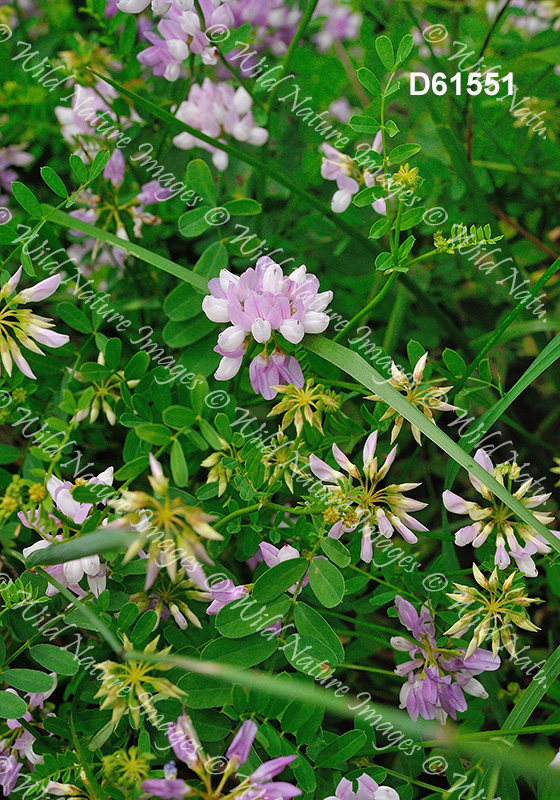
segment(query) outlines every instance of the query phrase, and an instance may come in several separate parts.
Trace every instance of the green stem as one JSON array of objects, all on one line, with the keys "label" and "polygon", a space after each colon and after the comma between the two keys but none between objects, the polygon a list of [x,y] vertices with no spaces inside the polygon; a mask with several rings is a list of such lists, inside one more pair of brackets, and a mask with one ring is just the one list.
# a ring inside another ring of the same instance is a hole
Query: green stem
[{"label": "green stem", "polygon": [[400,273],[393,272],[380,290],[372,300],[362,309],[333,337],[333,341],[338,341],[361,319],[383,299],[387,294],[398,277]]},{"label": "green stem", "polygon": [[392,671],[361,665],[352,664],[344,663],[339,666],[342,668],[352,669],[361,671],[365,671],[374,673],[387,675],[394,678],[399,677]]}]

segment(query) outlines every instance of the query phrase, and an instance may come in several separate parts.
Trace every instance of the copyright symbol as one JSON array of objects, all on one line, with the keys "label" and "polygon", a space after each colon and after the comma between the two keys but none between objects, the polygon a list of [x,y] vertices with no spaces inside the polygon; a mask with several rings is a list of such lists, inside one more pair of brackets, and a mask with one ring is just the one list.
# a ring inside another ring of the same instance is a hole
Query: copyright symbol
[{"label": "copyright symbol", "polygon": [[431,592],[440,591],[446,588],[449,582],[445,575],[441,573],[433,573],[424,578],[422,582],[423,587],[426,591]]},{"label": "copyright symbol", "polygon": [[206,29],[205,34],[211,42],[219,43],[228,39],[231,34],[230,30],[228,29],[226,25],[218,23],[213,25]]},{"label": "copyright symbol", "polygon": [[226,770],[229,764],[229,759],[225,756],[219,756],[208,759],[205,763],[205,768],[208,773],[216,775],[223,774]]},{"label": "copyright symbol", "polygon": [[440,225],[447,221],[448,215],[445,209],[441,207],[435,207],[433,208],[427,209],[422,218],[425,223],[432,226]]},{"label": "copyright symbol", "polygon": [[422,765],[422,770],[428,774],[438,774],[443,772],[448,769],[448,764],[446,760],[443,756],[432,756],[424,761]]},{"label": "copyright symbol", "polygon": [[10,392],[9,392],[5,390],[1,390],[0,393],[0,401],[5,400],[1,406],[0,404],[0,409],[5,407],[11,404],[12,400],[12,396],[11,396]]},{"label": "copyright symbol", "polygon": [[210,225],[215,226],[223,225],[229,221],[230,215],[228,211],[223,207],[216,207],[209,210],[204,216],[205,221]]},{"label": "copyright symbol", "polygon": [[9,25],[5,24],[0,24],[0,42],[4,42],[8,40],[13,36],[13,32]]},{"label": "copyright symbol", "polygon": [[5,207],[0,207],[0,225],[3,225],[11,221],[12,217],[12,215],[9,209]]},{"label": "copyright symbol", "polygon": [[205,403],[208,407],[213,409],[226,407],[230,401],[229,395],[223,390],[216,390],[207,394],[204,399]]},{"label": "copyright symbol", "polygon": [[217,573],[207,577],[207,583],[209,587],[211,587],[223,581],[228,579],[227,575],[223,573]]},{"label": "copyright symbol", "polygon": [[435,43],[440,42],[444,40],[448,37],[448,32],[444,25],[440,24],[435,24],[428,27],[421,32],[425,40],[431,43]]}]

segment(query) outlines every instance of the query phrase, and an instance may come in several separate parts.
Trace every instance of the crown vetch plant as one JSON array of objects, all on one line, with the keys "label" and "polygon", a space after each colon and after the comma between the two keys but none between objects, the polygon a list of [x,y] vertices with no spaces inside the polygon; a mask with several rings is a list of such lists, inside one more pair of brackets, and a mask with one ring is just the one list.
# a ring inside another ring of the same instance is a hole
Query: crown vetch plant
[{"label": "crown vetch plant", "polygon": [[[90,800],[431,800],[457,796],[493,800],[552,800],[560,795],[558,722],[560,537],[557,526],[559,313],[557,204],[558,62],[555,3],[361,3],[357,0],[84,0],[82,8],[63,0],[0,3],[0,663],[0,793],[3,797]],[[411,72],[432,76],[426,94],[409,94]],[[491,95],[492,81],[510,72],[512,94]]]}]

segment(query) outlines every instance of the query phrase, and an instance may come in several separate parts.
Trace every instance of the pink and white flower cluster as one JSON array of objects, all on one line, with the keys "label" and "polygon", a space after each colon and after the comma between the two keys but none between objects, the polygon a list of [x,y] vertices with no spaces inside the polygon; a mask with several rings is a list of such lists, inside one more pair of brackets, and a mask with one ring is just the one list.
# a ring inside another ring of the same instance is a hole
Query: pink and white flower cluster
[{"label": "pink and white flower cluster", "polygon": [[362,22],[362,14],[358,12],[353,12],[351,5],[339,0],[319,0],[313,17],[325,17],[326,19],[320,32],[312,37],[320,52],[326,52],[335,42],[344,40],[354,41],[358,38]]},{"label": "pink and white flower cluster", "polygon": [[218,0],[200,0],[200,7],[203,13],[204,29],[198,12],[193,8],[192,0],[189,8],[184,8],[188,3],[173,4],[165,3],[169,8],[165,17],[157,25],[158,33],[148,32],[144,34],[151,46],[137,55],[140,63],[152,67],[154,75],[164,77],[169,81],[174,82],[181,76],[182,64],[191,54],[200,56],[204,65],[214,65],[218,62],[219,52],[212,40],[214,36],[221,40],[223,32],[229,30],[233,24],[233,15],[229,7]]},{"label": "pink and white flower cluster", "polygon": [[[298,344],[305,334],[322,333],[328,326],[329,318],[325,311],[332,298],[332,291],[319,292],[319,281],[315,276],[307,274],[306,266],[301,266],[286,277],[281,267],[266,255],[257,261],[255,268],[248,268],[240,278],[223,269],[218,277],[209,282],[210,295],[204,298],[202,308],[208,318],[215,322],[232,324],[219,335],[216,351],[223,357],[215,374],[216,380],[229,380],[237,374],[251,339],[266,346],[252,361],[248,370],[253,390],[269,400],[276,396],[275,386],[291,384],[301,388],[304,384],[303,372],[296,358],[285,354],[279,346],[274,335],[276,331],[292,344]],[[272,353],[268,342],[273,342]]]},{"label": "pink and white flower cluster", "polygon": [[[85,574],[91,592],[98,597],[106,587],[106,564],[100,560],[100,556],[95,554],[53,566],[49,566],[44,569],[63,586],[81,597],[86,594],[79,584]],[[81,526],[93,509],[93,504],[77,502],[72,495],[73,484],[69,481],[62,481],[54,475],[47,480],[47,488],[56,510],[76,524]],[[51,536],[40,522],[38,511],[34,514],[19,512],[18,517],[24,525],[46,537],[22,550],[25,558],[31,553],[49,546],[55,541],[61,541],[61,535]],[[103,485],[109,487],[113,484],[114,467],[110,467],[98,475],[87,480],[86,485]],[[46,595],[50,597],[58,593],[56,587],[49,585],[46,590]],[[51,513],[48,517],[60,526],[61,522]],[[105,503],[100,492],[100,502]]]},{"label": "pink and white flower cluster", "polygon": [[[327,180],[336,181],[338,189],[334,194],[331,201],[331,207],[334,213],[343,213],[349,206],[354,196],[363,188],[370,188],[376,184],[375,176],[367,170],[362,170],[356,161],[349,156],[338,151],[326,142],[322,145],[324,154],[321,166],[321,176]],[[372,207],[378,214],[386,215],[386,201],[383,197],[372,203]],[[375,137],[371,149],[377,153],[381,152],[382,142],[381,131]]]},{"label": "pink and white flower cluster", "polygon": [[[236,140],[258,146],[264,144],[268,138],[268,130],[256,125],[252,113],[252,98],[242,86],[236,90],[227,83],[213,83],[209,78],[205,78],[202,85],[194,84],[190,89],[187,100],[181,103],[175,115],[178,119],[212,138],[225,142],[224,133],[233,136]],[[186,132],[182,132],[173,138],[173,143],[177,148],[185,150],[200,147],[211,153],[214,166],[222,172],[228,167],[228,157],[226,153]]]},{"label": "pink and white flower cluster", "polygon": [[409,659],[395,668],[396,675],[408,677],[400,692],[400,708],[406,709],[414,721],[419,716],[427,720],[436,719],[444,725],[449,714],[455,721],[458,713],[468,710],[464,692],[476,697],[487,698],[488,694],[481,683],[474,676],[482,672],[498,670],[500,663],[500,658],[481,648],[476,649],[472,656],[467,657],[464,648],[449,650],[438,646],[433,616],[426,606],[422,606],[420,616],[412,604],[397,594],[395,604],[401,623],[412,633],[412,639],[398,636],[390,638],[393,649],[408,653]]},{"label": "pink and white flower cluster", "polygon": [[[472,473],[468,473],[470,482],[487,502],[486,507],[467,500],[448,490],[443,493],[443,502],[446,509],[452,513],[468,515],[473,522],[455,532],[455,543],[461,547],[471,543],[476,549],[486,542],[488,538],[495,535],[495,551],[494,564],[500,569],[506,569],[514,558],[519,570],[528,577],[536,577],[538,572],[532,556],[538,553],[549,553],[551,548],[542,535],[525,523],[520,521],[510,509],[503,503],[476,477]],[[473,459],[499,482],[503,485],[528,509],[533,509],[550,499],[550,493],[528,494],[533,481],[530,477],[514,492],[511,484],[519,478],[521,470],[517,464],[507,462],[494,467],[491,459],[483,449],[478,449]],[[554,521],[554,517],[543,511],[534,511],[534,517],[544,525],[548,525]],[[550,530],[554,536],[560,540],[560,531]]]}]

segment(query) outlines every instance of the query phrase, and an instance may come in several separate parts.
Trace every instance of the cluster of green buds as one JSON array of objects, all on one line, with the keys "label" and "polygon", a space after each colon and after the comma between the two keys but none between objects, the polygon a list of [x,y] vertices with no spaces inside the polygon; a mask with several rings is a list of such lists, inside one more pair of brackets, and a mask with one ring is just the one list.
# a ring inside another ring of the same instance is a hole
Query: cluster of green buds
[{"label": "cluster of green buds", "polygon": [[219,437],[222,450],[213,452],[200,463],[202,467],[209,468],[209,472],[206,483],[218,483],[218,498],[225,492],[235,470],[240,465],[240,457],[234,446],[223,439]]},{"label": "cluster of green buds", "polygon": [[[110,661],[101,662],[95,666],[101,673],[101,685],[95,697],[102,698],[101,709],[112,708],[111,724],[115,728],[123,716],[128,712],[131,723],[136,730],[140,727],[141,717],[143,712],[152,721],[158,717],[153,702],[157,695],[161,698],[183,699],[185,693],[167,679],[153,673],[168,671],[172,668],[167,664],[131,659],[121,663]],[[159,639],[158,635],[144,649],[144,653],[153,655],[156,651]],[[124,652],[133,650],[132,643],[124,636]],[[163,655],[168,654],[173,647],[169,646],[158,652]]]},{"label": "cluster of green buds", "polygon": [[470,230],[463,223],[453,224],[451,230],[451,235],[448,239],[444,237],[441,230],[436,231],[434,235],[434,247],[438,253],[452,253],[463,248],[467,248],[496,243],[502,239],[503,234],[493,238],[490,224],[483,226],[471,225]]},{"label": "cluster of green buds", "polygon": [[275,390],[283,396],[280,402],[272,408],[268,416],[274,416],[280,414],[284,415],[279,429],[283,431],[293,423],[299,437],[306,424],[317,429],[323,434],[322,420],[324,415],[340,410],[342,403],[341,397],[331,390],[327,389],[321,384],[314,385],[314,381],[310,378],[302,388],[293,385],[275,386]]},{"label": "cluster of green buds", "polygon": [[526,595],[524,585],[513,586],[517,572],[511,573],[503,582],[501,588],[496,566],[488,580],[477,566],[473,565],[474,579],[480,588],[458,584],[454,584],[457,591],[447,595],[461,608],[461,615],[458,621],[446,631],[446,635],[460,637],[475,624],[473,635],[466,652],[466,657],[470,657],[487,638],[491,639],[493,656],[497,656],[501,643],[512,656],[516,656],[515,643],[510,632],[511,625],[533,632],[538,631],[538,627],[532,623],[525,609],[532,603],[539,603],[543,600],[530,598]]},{"label": "cluster of green buds", "polygon": [[6,424],[11,420],[13,412],[17,409],[18,405],[25,403],[29,393],[22,387],[16,387],[8,393],[5,389],[0,393],[2,396],[2,406],[0,409],[0,424]]},{"label": "cluster of green buds", "polygon": [[14,580],[0,583],[0,595],[2,602],[7,609],[29,604],[46,603],[50,600],[46,595],[40,593],[39,588],[29,583],[24,583],[19,577]]},{"label": "cluster of green buds", "polygon": [[400,166],[399,170],[393,175],[393,180],[394,182],[414,191],[421,185],[422,181],[420,177],[418,167],[410,168],[409,164],[407,163]]}]

